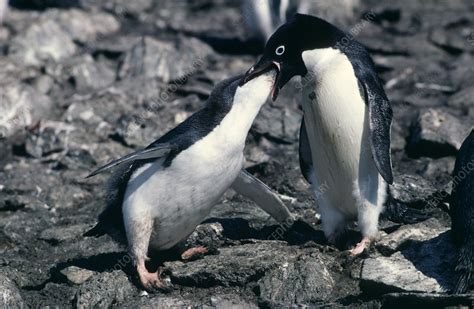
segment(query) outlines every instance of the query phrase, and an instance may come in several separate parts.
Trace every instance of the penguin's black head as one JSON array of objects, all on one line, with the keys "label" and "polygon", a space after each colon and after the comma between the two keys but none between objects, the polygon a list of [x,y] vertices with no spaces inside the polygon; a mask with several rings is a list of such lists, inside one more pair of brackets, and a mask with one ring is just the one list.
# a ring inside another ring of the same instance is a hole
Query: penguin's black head
[{"label": "penguin's black head", "polygon": [[308,71],[303,60],[302,55],[304,51],[320,48],[327,48],[335,45],[343,34],[335,27],[322,19],[312,16],[300,14],[296,14],[289,22],[283,25],[271,36],[266,45],[262,56],[258,62],[248,70],[241,82],[243,84],[269,70],[270,68],[275,67],[278,71],[273,90],[272,97],[274,101],[277,98],[279,90],[293,77],[297,75],[301,76],[305,76]]}]

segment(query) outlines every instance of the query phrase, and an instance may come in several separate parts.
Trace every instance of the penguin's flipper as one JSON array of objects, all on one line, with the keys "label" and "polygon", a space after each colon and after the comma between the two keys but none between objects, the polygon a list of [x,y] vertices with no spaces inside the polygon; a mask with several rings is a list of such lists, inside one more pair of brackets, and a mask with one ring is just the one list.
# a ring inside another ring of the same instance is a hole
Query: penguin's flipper
[{"label": "penguin's flipper", "polygon": [[369,110],[369,122],[371,151],[377,168],[380,174],[388,184],[393,184],[390,143],[390,132],[393,112],[389,101],[380,82],[375,78],[364,81],[358,79],[364,90],[366,103],[368,104]]},{"label": "penguin's flipper", "polygon": [[283,222],[289,219],[293,219],[292,215],[286,206],[274,191],[261,181],[243,169],[242,169],[231,187],[238,193],[252,200],[261,208],[279,222]]},{"label": "penguin's flipper", "polygon": [[313,166],[312,157],[309,140],[307,135],[304,117],[303,117],[300,129],[299,150],[299,158],[300,168],[302,173],[304,177],[308,182],[308,183],[312,184],[311,177],[313,173]]},{"label": "penguin's flipper", "polygon": [[132,161],[152,159],[155,159],[163,157],[167,155],[171,152],[172,148],[171,144],[165,143],[161,143],[163,144],[158,144],[148,148],[136,151],[116,160],[113,161],[101,167],[90,174],[85,178],[89,178],[122,164],[128,163]]}]

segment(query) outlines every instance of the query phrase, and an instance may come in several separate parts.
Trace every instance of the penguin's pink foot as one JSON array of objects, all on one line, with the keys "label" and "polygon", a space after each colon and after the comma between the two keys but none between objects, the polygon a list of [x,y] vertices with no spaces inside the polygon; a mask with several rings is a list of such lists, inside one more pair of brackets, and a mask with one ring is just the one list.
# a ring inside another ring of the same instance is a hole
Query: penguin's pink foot
[{"label": "penguin's pink foot", "polygon": [[199,254],[205,254],[209,252],[210,251],[206,248],[202,246],[200,246],[196,247],[190,248],[184,251],[181,255],[181,259],[184,260],[189,260],[195,256]]},{"label": "penguin's pink foot", "polygon": [[165,286],[161,279],[161,269],[159,269],[155,272],[153,273],[149,272],[145,266],[145,262],[138,263],[137,270],[140,282],[144,288],[148,291],[152,291],[156,289],[161,289],[165,287]]},{"label": "penguin's pink foot", "polygon": [[363,237],[363,238],[354,248],[350,250],[350,254],[351,256],[355,256],[359,255],[364,252],[365,249],[369,247],[372,242],[371,238],[367,237]]}]

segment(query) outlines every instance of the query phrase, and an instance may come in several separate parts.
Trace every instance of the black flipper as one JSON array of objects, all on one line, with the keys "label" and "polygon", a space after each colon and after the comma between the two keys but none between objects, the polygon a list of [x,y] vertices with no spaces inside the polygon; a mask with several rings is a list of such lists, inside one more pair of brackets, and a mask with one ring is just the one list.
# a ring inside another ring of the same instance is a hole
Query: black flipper
[{"label": "black flipper", "polygon": [[300,129],[299,146],[299,160],[301,172],[308,183],[312,184],[311,177],[313,173],[313,166],[311,150],[305,125],[304,117],[303,117]]},{"label": "black flipper", "polygon": [[362,82],[365,91],[366,101],[369,107],[369,116],[370,122],[369,127],[370,131],[371,149],[376,166],[381,175],[388,184],[393,184],[390,143],[390,132],[393,112],[390,103],[383,90],[384,89],[373,89],[374,86],[370,86]]},{"label": "black flipper", "polygon": [[116,160],[113,161],[101,167],[90,174],[85,178],[89,178],[108,170],[119,165],[122,165],[133,161],[142,160],[155,159],[163,157],[169,154],[173,148],[170,144],[165,143],[163,144],[157,144],[152,147],[136,151]]},{"label": "black flipper", "polygon": [[353,40],[349,46],[342,51],[347,55],[353,67],[357,78],[364,91],[365,97],[365,102],[369,108],[369,117],[370,121],[369,128],[370,132],[371,150],[377,169],[381,175],[388,184],[392,184],[393,180],[390,145],[390,132],[393,113],[391,105],[386,95],[381,81],[376,72],[375,66],[367,50],[360,44]]}]

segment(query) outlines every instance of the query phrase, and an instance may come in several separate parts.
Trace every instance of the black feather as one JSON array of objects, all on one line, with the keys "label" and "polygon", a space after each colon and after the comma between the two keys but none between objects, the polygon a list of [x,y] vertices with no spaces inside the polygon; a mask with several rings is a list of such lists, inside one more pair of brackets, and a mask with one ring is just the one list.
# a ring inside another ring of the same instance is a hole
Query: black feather
[{"label": "black feather", "polygon": [[463,143],[456,159],[455,167],[453,173],[453,192],[451,197],[450,212],[452,222],[451,231],[455,244],[460,248],[458,262],[455,270],[459,272],[459,280],[455,292],[458,293],[464,293],[472,284],[472,274],[474,271],[474,179],[474,129]]}]

